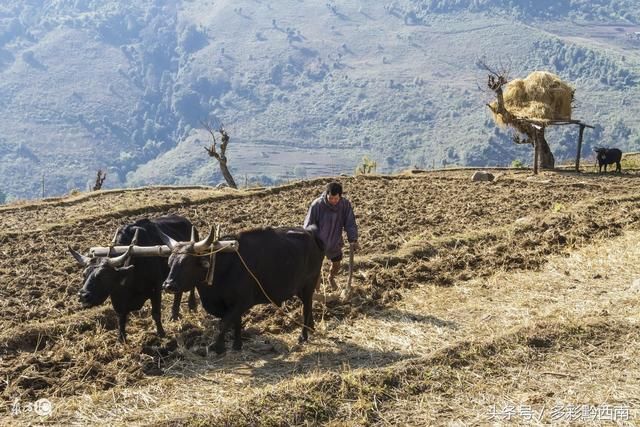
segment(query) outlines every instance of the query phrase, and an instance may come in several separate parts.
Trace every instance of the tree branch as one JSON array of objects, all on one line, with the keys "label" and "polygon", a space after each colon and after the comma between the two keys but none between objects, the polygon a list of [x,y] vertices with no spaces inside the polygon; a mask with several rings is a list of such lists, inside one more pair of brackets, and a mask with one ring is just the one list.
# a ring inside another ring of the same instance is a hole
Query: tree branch
[{"label": "tree branch", "polygon": [[216,149],[217,142],[215,136],[215,132],[212,126],[208,123],[202,120],[200,120],[201,125],[208,131],[212,138],[213,142],[209,148],[204,147],[210,157],[214,157],[218,161],[222,174],[230,187],[237,188],[237,186],[228,168],[227,162],[226,151],[230,138],[222,123],[221,122],[217,131],[221,136],[221,143],[219,153]]},{"label": "tree branch", "polygon": [[210,148],[204,147],[204,148],[208,153],[210,157],[214,157],[215,158],[219,161],[221,161],[221,157],[219,153],[216,150],[216,145],[217,144],[213,143]]},{"label": "tree branch", "polygon": [[226,148],[226,146],[221,147],[221,154],[217,153],[216,146],[217,142],[216,140],[215,133],[211,125],[203,120],[199,120],[200,124],[206,129],[212,138],[213,142],[209,148],[204,147],[208,153],[210,157],[214,157],[220,162],[224,156],[224,152]]}]

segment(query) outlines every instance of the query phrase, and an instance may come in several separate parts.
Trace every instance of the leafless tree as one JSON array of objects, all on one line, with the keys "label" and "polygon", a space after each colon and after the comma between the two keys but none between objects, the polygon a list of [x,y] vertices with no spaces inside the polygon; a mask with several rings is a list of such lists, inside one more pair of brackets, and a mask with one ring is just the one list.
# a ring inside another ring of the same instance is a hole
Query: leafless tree
[{"label": "leafless tree", "polygon": [[[555,163],[555,159],[544,136],[544,127],[536,124],[524,119],[516,117],[507,110],[504,103],[503,88],[509,81],[508,77],[509,69],[501,64],[499,67],[490,67],[483,58],[477,61],[478,67],[488,72],[487,86],[496,96],[497,102],[495,106],[487,104],[493,113],[501,115],[503,122],[522,134],[523,136],[516,134],[513,139],[515,143],[522,144],[530,144],[534,146],[535,151],[538,143],[537,152],[539,156],[539,163],[541,167],[550,169],[554,168]],[[533,167],[537,173],[537,162]]]},{"label": "leafless tree", "polygon": [[228,168],[227,164],[228,160],[226,156],[226,150],[230,139],[228,134],[221,122],[217,131],[220,135],[221,143],[219,152],[216,148],[217,142],[214,129],[208,122],[200,121],[201,125],[208,131],[212,139],[212,143],[210,147],[204,147],[210,157],[214,157],[218,161],[221,172],[227,183],[232,188],[238,188]]},{"label": "leafless tree", "polygon": [[100,190],[106,178],[106,172],[101,171],[103,170],[98,170],[95,184],[93,187],[93,191],[95,191]]}]

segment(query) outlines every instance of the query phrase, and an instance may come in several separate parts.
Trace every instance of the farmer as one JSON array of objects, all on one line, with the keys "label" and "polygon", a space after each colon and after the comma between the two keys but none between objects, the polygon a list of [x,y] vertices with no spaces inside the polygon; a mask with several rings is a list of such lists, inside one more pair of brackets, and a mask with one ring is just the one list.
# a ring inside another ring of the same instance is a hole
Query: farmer
[{"label": "farmer", "polygon": [[[329,277],[329,282],[332,289],[337,288],[335,278],[340,271],[341,261],[343,257],[342,248],[344,244],[342,233],[345,230],[349,241],[351,254],[360,249],[357,241],[358,235],[356,221],[351,203],[346,199],[342,197],[342,185],[337,182],[330,182],[326,187],[322,195],[313,201],[310,206],[304,222],[304,228],[314,225],[318,227],[318,235],[325,246],[325,255],[331,262]],[[349,261],[352,262],[352,256]]]}]

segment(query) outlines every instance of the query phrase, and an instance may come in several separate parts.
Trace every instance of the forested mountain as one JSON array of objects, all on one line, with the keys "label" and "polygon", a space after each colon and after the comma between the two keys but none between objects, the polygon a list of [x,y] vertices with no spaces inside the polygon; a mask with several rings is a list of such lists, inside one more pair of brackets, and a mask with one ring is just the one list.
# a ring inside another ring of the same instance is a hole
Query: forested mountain
[{"label": "forested mountain", "polygon": [[[586,134],[585,156],[593,145],[611,145],[627,150],[640,149],[640,11],[635,1],[407,0],[390,2],[282,0],[174,0],[140,0],[131,5],[116,1],[33,0],[0,4],[0,191],[9,200],[42,196],[60,195],[92,184],[98,168],[108,171],[104,188],[171,183],[216,184],[221,180],[216,162],[202,149],[212,141],[199,122],[223,123],[231,136],[228,152],[232,172],[241,184],[252,180],[271,183],[297,177],[352,172],[364,154],[378,161],[378,171],[392,171],[412,166],[429,167],[454,164],[481,165],[509,164],[514,159],[530,162],[530,148],[513,145],[507,132],[496,128],[485,105],[493,95],[484,90],[486,75],[478,66],[479,59],[508,68],[510,78],[524,77],[537,68],[557,73],[576,87],[574,116],[597,126]],[[577,130],[568,127],[548,132],[548,139],[558,159],[574,157]]]}]

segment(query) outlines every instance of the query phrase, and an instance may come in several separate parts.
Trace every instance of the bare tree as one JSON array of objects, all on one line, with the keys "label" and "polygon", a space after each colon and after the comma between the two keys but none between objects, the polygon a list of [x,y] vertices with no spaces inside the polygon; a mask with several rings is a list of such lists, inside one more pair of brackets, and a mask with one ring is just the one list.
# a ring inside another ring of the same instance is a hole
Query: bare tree
[{"label": "bare tree", "polygon": [[106,177],[106,172],[101,171],[103,170],[98,170],[95,184],[93,187],[93,191],[95,191],[100,190]]},{"label": "bare tree", "polygon": [[212,138],[212,145],[208,148],[204,147],[210,157],[214,157],[219,163],[221,172],[227,183],[232,188],[238,188],[228,168],[227,163],[226,151],[229,141],[229,136],[222,123],[217,130],[220,134],[221,141],[219,153],[216,148],[217,143],[215,135],[215,132],[209,123],[201,121],[202,126],[208,131]]},{"label": "bare tree", "polygon": [[520,132],[523,136],[516,134],[513,139],[515,143],[522,144],[530,144],[534,147],[535,153],[540,158],[534,160],[534,171],[537,172],[538,161],[542,168],[554,169],[555,159],[544,136],[544,126],[537,124],[525,119],[516,117],[507,110],[504,103],[503,88],[508,82],[508,69],[501,65],[498,69],[494,69],[487,64],[484,60],[478,60],[478,66],[488,72],[487,87],[495,93],[497,101],[495,106],[487,104],[493,113],[501,116],[503,122],[507,125]]}]

